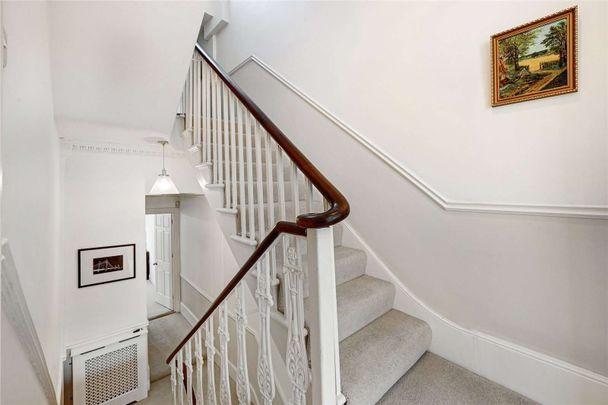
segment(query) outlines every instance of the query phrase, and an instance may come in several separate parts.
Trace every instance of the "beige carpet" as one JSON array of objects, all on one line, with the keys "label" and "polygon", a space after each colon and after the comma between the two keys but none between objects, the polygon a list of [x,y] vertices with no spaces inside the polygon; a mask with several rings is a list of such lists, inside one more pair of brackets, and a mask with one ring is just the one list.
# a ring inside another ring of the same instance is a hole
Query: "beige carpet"
[{"label": "beige carpet", "polygon": [[155,382],[170,374],[170,368],[165,363],[166,358],[186,335],[190,329],[190,325],[180,313],[174,313],[150,321],[148,332],[148,351],[150,374],[150,381]]},{"label": "beige carpet", "polygon": [[150,320],[164,315],[173,312],[172,310],[160,304],[155,301],[155,294],[154,285],[149,281],[147,281],[146,293],[147,297],[147,318]]},{"label": "beige carpet", "polygon": [[531,405],[536,403],[521,395],[469,371],[436,355],[427,352],[420,359],[384,396],[378,403],[382,405],[490,405]]},{"label": "beige carpet", "polygon": [[[173,403],[173,398],[172,393],[170,376],[167,376],[151,384],[151,387],[147,398],[139,403],[149,405],[169,405]],[[216,397],[219,403],[220,369],[216,366],[214,372],[216,392]],[[235,384],[231,378],[231,402],[234,404],[238,403]],[[204,387],[206,387],[206,367],[203,376],[203,381]],[[206,395],[206,389],[203,394]],[[193,372],[196,373],[196,368]]]}]

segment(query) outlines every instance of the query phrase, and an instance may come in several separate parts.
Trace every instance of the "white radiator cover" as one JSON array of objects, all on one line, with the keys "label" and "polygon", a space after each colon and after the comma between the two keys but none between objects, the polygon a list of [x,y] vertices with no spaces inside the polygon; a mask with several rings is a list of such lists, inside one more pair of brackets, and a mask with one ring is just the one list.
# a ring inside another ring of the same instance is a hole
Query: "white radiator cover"
[{"label": "white radiator cover", "polygon": [[73,405],[124,405],[146,398],[149,386],[148,376],[147,331],[144,327],[134,331],[116,336],[113,342],[104,342],[104,346],[99,346],[92,349],[83,347],[81,351],[72,351]]}]

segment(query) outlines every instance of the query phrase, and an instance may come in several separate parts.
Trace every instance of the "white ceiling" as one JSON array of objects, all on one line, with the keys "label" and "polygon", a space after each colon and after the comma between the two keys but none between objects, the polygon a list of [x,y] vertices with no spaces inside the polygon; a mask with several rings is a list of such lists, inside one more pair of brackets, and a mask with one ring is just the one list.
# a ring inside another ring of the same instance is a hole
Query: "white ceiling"
[{"label": "white ceiling", "polygon": [[54,109],[56,121],[67,122],[74,121],[135,130],[124,132],[126,137],[128,133],[170,134],[174,121],[176,108],[204,13],[206,3],[173,1],[75,2],[60,1],[49,4]]}]

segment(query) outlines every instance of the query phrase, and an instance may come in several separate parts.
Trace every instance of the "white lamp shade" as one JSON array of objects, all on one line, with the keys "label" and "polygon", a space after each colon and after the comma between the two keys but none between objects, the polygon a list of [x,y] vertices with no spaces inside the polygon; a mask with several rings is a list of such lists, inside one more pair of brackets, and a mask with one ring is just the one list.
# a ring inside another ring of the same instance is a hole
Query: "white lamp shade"
[{"label": "white lamp shade", "polygon": [[153,186],[150,191],[149,195],[161,195],[176,194],[180,194],[177,188],[172,180],[169,175],[165,173],[158,174],[158,176]]}]

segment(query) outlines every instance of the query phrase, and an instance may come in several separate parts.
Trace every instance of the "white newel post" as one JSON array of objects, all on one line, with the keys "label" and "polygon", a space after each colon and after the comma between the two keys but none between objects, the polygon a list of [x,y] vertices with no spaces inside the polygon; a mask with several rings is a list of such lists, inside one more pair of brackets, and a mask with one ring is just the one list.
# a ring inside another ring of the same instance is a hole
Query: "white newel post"
[{"label": "white newel post", "polygon": [[342,404],[344,398],[341,393],[340,378],[337,311],[334,259],[333,228],[312,229],[307,229],[309,293],[312,306],[309,319],[311,352],[313,404]]}]

